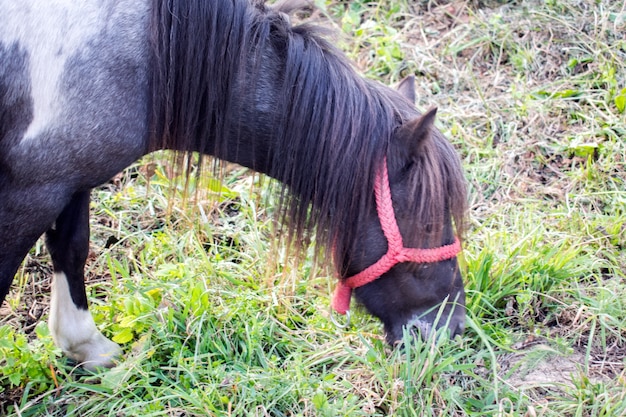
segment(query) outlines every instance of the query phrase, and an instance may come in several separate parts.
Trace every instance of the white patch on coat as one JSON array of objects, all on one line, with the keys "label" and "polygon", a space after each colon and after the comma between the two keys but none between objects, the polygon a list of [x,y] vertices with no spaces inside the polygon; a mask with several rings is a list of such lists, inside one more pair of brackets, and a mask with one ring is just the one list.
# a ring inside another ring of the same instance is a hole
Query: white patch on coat
[{"label": "white patch on coat", "polygon": [[24,136],[25,141],[36,137],[49,126],[53,124],[60,113],[63,98],[60,89],[60,84],[67,60],[86,46],[90,39],[104,29],[106,22],[106,2],[63,0],[0,0],[0,9],[2,13],[0,28],[0,41],[6,48],[16,44],[27,51],[30,74],[31,94],[33,101],[33,118]]},{"label": "white patch on coat", "polygon": [[122,353],[119,346],[102,335],[96,327],[93,319],[89,311],[77,308],[71,298],[68,282],[65,273],[55,271],[52,283],[52,289],[49,319],[49,328],[56,345],[61,348],[66,355],[80,363],[89,370],[99,367],[109,367],[114,365],[114,360]]}]

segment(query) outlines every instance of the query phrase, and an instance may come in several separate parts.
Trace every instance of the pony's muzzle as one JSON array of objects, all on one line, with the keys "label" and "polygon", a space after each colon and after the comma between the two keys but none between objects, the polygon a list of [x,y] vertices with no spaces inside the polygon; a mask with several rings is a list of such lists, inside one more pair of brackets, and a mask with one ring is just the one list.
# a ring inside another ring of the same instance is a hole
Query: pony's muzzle
[{"label": "pony's muzzle", "polygon": [[405,332],[409,332],[415,336],[425,340],[432,336],[434,331],[442,330],[448,334],[451,340],[456,337],[462,335],[465,330],[465,316],[466,310],[462,298],[461,302],[445,301],[438,307],[425,312],[414,314],[402,327],[387,329],[386,337],[389,344],[394,345],[402,341]]}]

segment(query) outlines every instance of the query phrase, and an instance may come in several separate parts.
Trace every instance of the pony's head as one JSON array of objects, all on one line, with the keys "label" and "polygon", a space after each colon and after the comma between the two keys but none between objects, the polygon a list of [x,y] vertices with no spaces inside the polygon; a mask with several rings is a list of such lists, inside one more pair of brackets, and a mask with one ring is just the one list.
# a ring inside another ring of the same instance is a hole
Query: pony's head
[{"label": "pony's head", "polygon": [[[456,257],[461,248],[458,236],[462,233],[466,194],[463,176],[456,156],[434,125],[436,108],[400,124],[391,139],[386,159],[379,169],[375,185],[375,203],[366,214],[357,233],[357,240],[341,266],[341,280],[336,290],[332,308],[343,314],[349,307],[351,292],[370,312],[384,323],[388,342],[392,343],[402,338],[404,327],[426,336],[434,328],[447,327],[452,336],[462,333],[465,325],[465,297],[462,280]],[[413,79],[405,79],[398,89],[410,101],[414,100]]]}]

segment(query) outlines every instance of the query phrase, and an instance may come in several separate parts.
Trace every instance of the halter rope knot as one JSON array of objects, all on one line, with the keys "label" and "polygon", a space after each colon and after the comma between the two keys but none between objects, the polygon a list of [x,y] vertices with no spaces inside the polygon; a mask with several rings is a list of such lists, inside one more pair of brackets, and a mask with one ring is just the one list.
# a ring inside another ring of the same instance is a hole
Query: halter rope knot
[{"label": "halter rope knot", "polygon": [[461,244],[458,238],[451,244],[436,248],[425,249],[404,247],[403,240],[396,219],[393,207],[389,182],[386,158],[377,176],[374,188],[377,211],[383,232],[388,242],[388,251],[377,262],[351,277],[339,281],[335,290],[332,303],[333,310],[341,314],[348,313],[351,297],[352,289],[368,284],[383,275],[396,265],[403,262],[432,263],[454,258],[461,250]]}]

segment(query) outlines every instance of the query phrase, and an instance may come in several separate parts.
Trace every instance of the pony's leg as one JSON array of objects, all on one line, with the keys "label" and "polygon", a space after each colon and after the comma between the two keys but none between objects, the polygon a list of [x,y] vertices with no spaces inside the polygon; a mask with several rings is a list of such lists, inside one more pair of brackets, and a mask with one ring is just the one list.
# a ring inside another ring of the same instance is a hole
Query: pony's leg
[{"label": "pony's leg", "polygon": [[46,194],[48,190],[30,189],[24,191],[11,188],[0,175],[0,304],[4,301],[9,292],[11,284],[20,265],[32,247],[49,226],[54,218],[57,208],[42,201],[41,196]]},{"label": "pony's leg", "polygon": [[[9,246],[7,242],[0,243],[0,304],[2,304],[9,292],[12,281],[22,261],[25,257],[29,250],[34,244],[38,238],[29,239],[19,236],[16,238],[12,238],[13,246]],[[4,234],[4,228],[0,227],[2,234]],[[1,238],[4,240],[9,240],[4,237]]]},{"label": "pony's leg", "polygon": [[89,248],[89,213],[90,191],[76,193],[56,220],[54,225],[46,232],[46,243],[54,265],[54,271],[49,320],[49,327],[54,340],[67,356],[82,364],[87,369],[113,366],[115,358],[122,354],[119,346],[102,335],[96,327],[89,310],[84,284],[84,267]]}]

